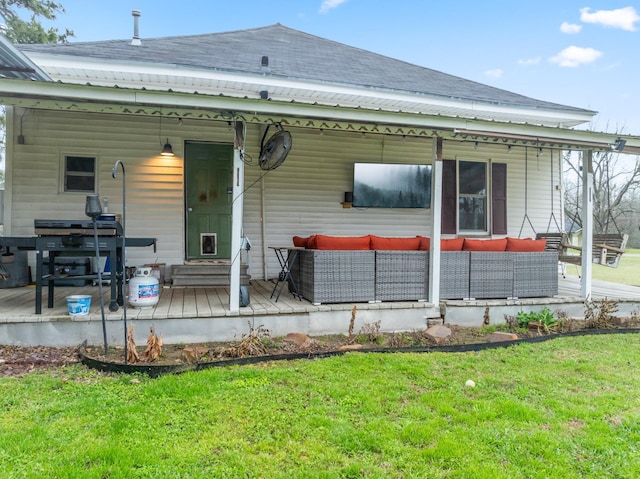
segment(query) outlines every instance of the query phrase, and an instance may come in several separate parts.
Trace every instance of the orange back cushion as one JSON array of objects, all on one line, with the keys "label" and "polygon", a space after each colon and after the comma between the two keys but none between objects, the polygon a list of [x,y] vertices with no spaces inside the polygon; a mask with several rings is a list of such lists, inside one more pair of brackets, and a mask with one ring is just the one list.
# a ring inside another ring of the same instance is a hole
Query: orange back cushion
[{"label": "orange back cushion", "polygon": [[464,241],[463,250],[468,251],[505,251],[507,244],[507,238],[501,239],[493,239],[481,240],[465,239]]},{"label": "orange back cushion", "polygon": [[507,244],[506,251],[515,252],[541,252],[545,250],[546,244],[546,239],[536,239],[528,238],[524,239],[512,238],[507,238]]},{"label": "orange back cushion", "polygon": [[417,237],[404,238],[382,237],[371,235],[370,238],[370,246],[372,250],[418,250],[420,243],[420,239]]},{"label": "orange back cushion", "polygon": [[297,236],[293,236],[293,243],[294,247],[298,247],[305,248],[307,247],[309,238],[308,237],[306,238]]},{"label": "orange back cushion", "polygon": [[340,237],[324,235],[316,235],[316,248],[320,250],[370,250],[370,239],[369,235],[358,237]]},{"label": "orange back cushion", "polygon": [[422,251],[429,251],[430,249],[430,237],[418,236],[419,241],[419,245],[418,249]]},{"label": "orange back cushion", "polygon": [[463,247],[464,242],[464,238],[454,238],[452,239],[441,239],[441,251],[461,251]]}]

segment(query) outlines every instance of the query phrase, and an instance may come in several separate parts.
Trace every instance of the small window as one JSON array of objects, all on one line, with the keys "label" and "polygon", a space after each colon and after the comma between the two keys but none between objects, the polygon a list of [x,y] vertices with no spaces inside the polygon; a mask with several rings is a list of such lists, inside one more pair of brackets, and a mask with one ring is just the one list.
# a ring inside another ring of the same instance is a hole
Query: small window
[{"label": "small window", "polygon": [[64,156],[64,192],[94,193],[96,189],[96,157],[74,156]]}]

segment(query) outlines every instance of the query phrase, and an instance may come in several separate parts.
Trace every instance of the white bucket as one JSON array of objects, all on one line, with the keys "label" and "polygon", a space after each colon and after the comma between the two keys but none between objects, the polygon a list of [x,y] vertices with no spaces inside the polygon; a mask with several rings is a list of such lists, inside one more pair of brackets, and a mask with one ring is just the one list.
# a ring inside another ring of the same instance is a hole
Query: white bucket
[{"label": "white bucket", "polygon": [[146,267],[136,268],[135,277],[129,280],[129,304],[134,307],[139,308],[146,308],[151,307],[158,303],[159,299],[159,280],[151,274],[152,268]]},{"label": "white bucket", "polygon": [[90,310],[91,302],[91,295],[72,295],[66,297],[69,315],[72,316],[77,316],[88,315]]}]

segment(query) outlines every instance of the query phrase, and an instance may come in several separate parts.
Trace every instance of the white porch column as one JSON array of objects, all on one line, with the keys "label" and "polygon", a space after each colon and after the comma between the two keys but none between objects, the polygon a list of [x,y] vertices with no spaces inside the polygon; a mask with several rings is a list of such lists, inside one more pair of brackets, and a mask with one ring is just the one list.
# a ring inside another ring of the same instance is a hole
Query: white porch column
[{"label": "white porch column", "polygon": [[583,204],[582,232],[581,279],[581,298],[590,300],[592,292],[592,255],[593,233],[593,166],[592,162],[593,150],[588,150],[583,153],[582,175],[583,191],[583,196],[582,200]]},{"label": "white porch column", "polygon": [[432,175],[432,184],[431,205],[432,221],[430,233],[431,240],[430,245],[429,280],[429,302],[437,306],[440,301],[440,280],[441,246],[440,242],[441,230],[442,187],[442,151],[443,139],[438,137],[434,139],[433,146]]},{"label": "white porch column", "polygon": [[242,240],[243,208],[244,174],[244,164],[241,158],[241,151],[243,147],[244,140],[243,135],[243,123],[236,123],[236,133],[234,145],[233,170],[233,187],[232,196],[233,198],[231,212],[232,216],[231,233],[231,255],[230,278],[230,301],[229,303],[230,311],[235,312],[239,311],[240,293],[240,272]]}]

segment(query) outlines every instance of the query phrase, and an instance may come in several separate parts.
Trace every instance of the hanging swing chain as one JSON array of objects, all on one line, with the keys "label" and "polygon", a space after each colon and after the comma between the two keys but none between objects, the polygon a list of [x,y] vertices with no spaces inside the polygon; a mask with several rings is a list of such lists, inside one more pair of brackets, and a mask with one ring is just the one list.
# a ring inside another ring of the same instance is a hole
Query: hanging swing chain
[{"label": "hanging swing chain", "polygon": [[[551,226],[551,221],[553,220],[558,231],[561,232],[562,230],[555,215],[554,196],[554,170],[553,155],[553,151],[551,148],[550,152],[551,178],[551,215],[548,223],[547,230],[548,234]],[[559,161],[561,157],[560,151],[558,155]]]},{"label": "hanging swing chain", "polygon": [[607,201],[607,209],[608,213],[605,225],[605,233],[608,233],[609,219],[612,221],[619,235],[621,233],[620,229],[617,224],[611,210],[611,202],[610,183],[610,179],[609,156],[607,156],[606,160],[606,173],[607,179],[606,183]]},{"label": "hanging swing chain", "polygon": [[528,215],[528,148],[529,147],[525,146],[525,212],[522,224],[519,233],[518,237],[521,237],[525,222],[526,219],[534,234],[536,233],[535,229]]}]

